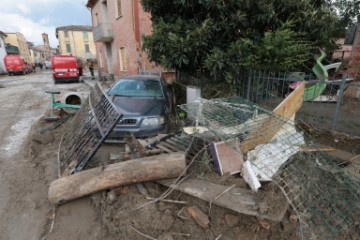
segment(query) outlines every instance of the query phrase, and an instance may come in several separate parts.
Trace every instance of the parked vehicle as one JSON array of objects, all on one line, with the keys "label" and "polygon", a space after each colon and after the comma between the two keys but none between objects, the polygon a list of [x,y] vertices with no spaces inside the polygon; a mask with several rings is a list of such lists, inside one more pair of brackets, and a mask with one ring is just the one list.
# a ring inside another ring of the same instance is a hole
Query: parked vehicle
[{"label": "parked vehicle", "polygon": [[27,75],[28,73],[32,73],[33,71],[33,69],[31,65],[32,64],[26,63],[25,62],[26,70]]},{"label": "parked vehicle", "polygon": [[79,82],[79,73],[77,60],[74,56],[58,55],[57,56],[53,56],[51,62],[53,72],[53,76],[55,84],[62,81],[64,82],[73,81]]},{"label": "parked vehicle", "polygon": [[45,68],[47,69],[51,69],[51,67],[52,65],[50,61],[45,61]]},{"label": "parked vehicle", "polygon": [[22,56],[18,55],[8,55],[4,57],[4,61],[5,63],[6,69],[9,75],[20,74],[25,74],[27,73],[27,69],[26,64]]},{"label": "parked vehicle", "polygon": [[133,76],[127,76],[120,79],[109,89],[108,94],[114,103],[123,114],[122,118],[112,131],[109,136],[110,139],[122,139],[127,134],[134,134],[135,137],[141,138],[154,136],[163,131],[167,131],[169,124],[169,116],[171,112],[171,95],[166,86],[164,81],[160,76],[140,75],[135,75]]}]

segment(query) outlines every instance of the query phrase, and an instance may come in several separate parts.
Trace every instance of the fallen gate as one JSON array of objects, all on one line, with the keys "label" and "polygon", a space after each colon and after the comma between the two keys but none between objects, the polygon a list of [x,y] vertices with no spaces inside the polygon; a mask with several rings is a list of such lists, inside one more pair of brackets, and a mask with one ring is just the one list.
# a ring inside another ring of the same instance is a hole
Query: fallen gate
[{"label": "fallen gate", "polygon": [[82,105],[80,109],[75,116],[72,122],[66,127],[60,142],[58,154],[59,170],[59,176],[66,176],[80,171],[95,154],[101,145],[118,122],[123,116],[121,113],[101,87],[99,83],[97,83],[89,95],[88,99]]}]

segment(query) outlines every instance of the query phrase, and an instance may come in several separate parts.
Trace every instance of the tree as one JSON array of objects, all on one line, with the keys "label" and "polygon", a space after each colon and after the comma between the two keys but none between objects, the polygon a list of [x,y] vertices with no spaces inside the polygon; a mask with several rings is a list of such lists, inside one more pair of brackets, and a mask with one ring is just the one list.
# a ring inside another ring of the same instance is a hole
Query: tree
[{"label": "tree", "polygon": [[152,14],[153,30],[152,35],[143,37],[144,41],[143,47],[148,51],[150,59],[165,67],[180,70],[191,74],[201,70],[218,79],[232,79],[238,72],[241,67],[248,67],[259,69],[294,70],[304,66],[312,57],[318,47],[333,50],[336,46],[331,36],[331,30],[337,19],[335,14],[326,1],[296,0],[261,0],[255,1],[244,0],[142,0],[144,9]]}]

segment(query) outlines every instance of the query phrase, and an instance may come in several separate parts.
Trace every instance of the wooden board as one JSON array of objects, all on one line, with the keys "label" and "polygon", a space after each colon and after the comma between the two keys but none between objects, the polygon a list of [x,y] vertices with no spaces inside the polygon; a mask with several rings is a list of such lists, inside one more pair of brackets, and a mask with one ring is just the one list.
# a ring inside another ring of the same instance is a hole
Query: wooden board
[{"label": "wooden board", "polygon": [[282,127],[286,122],[286,120],[280,118],[290,119],[299,109],[302,105],[305,86],[305,82],[304,82],[297,88],[286,98],[273,110],[273,114],[280,117],[279,119],[273,116],[270,116],[261,120],[262,122],[259,126],[259,128],[253,130],[246,140],[241,143],[240,148],[242,153],[245,154],[250,150],[253,149],[260,144],[264,144],[270,141]]},{"label": "wooden board", "polygon": [[[240,213],[267,219],[274,221],[281,221],[288,207],[288,204],[284,196],[283,199],[284,204],[276,204],[282,207],[278,209],[273,209],[269,208],[270,212],[261,213],[259,210],[258,205],[265,196],[265,193],[260,191],[256,193],[250,190],[235,187],[231,189],[223,194],[222,193],[230,187],[228,186],[220,185],[197,179],[189,179],[176,186],[175,189],[208,202],[212,201],[212,204],[220,206],[234,211]],[[158,183],[168,187],[175,187],[171,184],[175,181],[174,180],[159,180]],[[217,198],[221,193],[221,197]],[[267,207],[262,206],[263,209]]]}]

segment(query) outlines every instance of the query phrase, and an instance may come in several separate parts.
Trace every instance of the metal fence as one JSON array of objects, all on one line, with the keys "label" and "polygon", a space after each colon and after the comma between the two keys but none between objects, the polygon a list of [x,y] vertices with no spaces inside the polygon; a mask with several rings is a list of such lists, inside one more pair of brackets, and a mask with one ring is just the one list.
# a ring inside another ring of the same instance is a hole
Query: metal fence
[{"label": "metal fence", "polygon": [[[353,135],[360,136],[360,78],[349,78],[345,75],[336,75],[334,73],[329,75],[329,80],[322,83],[320,80],[308,80],[306,87],[306,97],[301,108],[296,115],[296,120],[305,122],[319,128],[338,131]],[[259,105],[268,110],[272,110],[288,95],[293,91],[297,83],[305,79],[313,79],[316,77],[299,73],[287,73],[255,71],[246,71],[232,83],[225,86],[231,85],[231,89],[224,89],[225,87],[220,84],[212,87],[212,93],[202,93],[202,97],[207,98],[225,97],[229,94],[235,94]],[[199,86],[203,89],[206,85],[200,76],[190,77],[185,75],[177,74],[177,80],[176,91],[180,92],[178,105],[185,102],[180,96],[185,96],[185,90],[186,85],[195,85]],[[221,92],[225,95],[216,96],[216,92]]]}]

